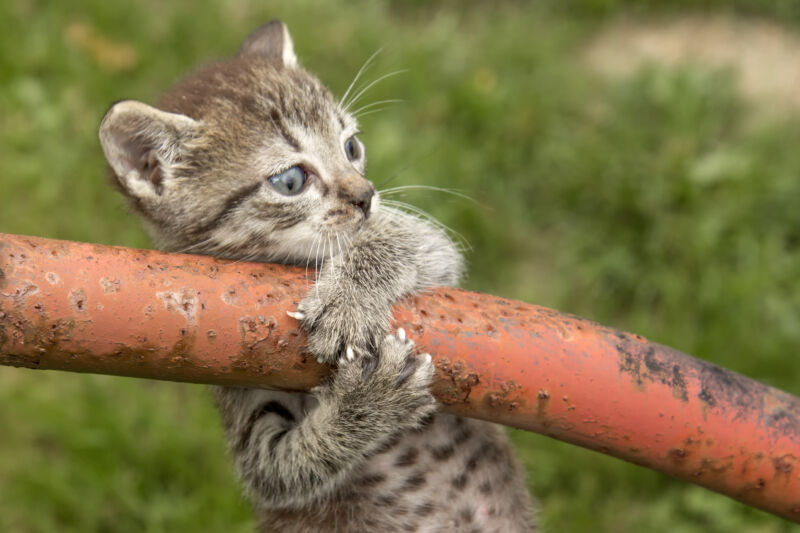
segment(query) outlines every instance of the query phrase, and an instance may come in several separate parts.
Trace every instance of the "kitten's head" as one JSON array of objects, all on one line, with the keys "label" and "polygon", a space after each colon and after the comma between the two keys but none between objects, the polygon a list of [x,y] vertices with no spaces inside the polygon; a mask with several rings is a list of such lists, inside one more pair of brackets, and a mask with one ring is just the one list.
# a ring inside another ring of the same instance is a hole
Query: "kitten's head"
[{"label": "kitten's head", "polygon": [[374,187],[365,178],[365,154],[355,118],[338,104],[320,82],[298,65],[288,31],[282,22],[273,21],[256,30],[246,39],[237,55],[229,60],[206,67],[178,84],[162,98],[158,108],[134,101],[121,101],[111,107],[100,125],[100,142],[119,186],[137,212],[141,214],[158,246],[169,251],[182,249],[228,257],[304,262],[320,237],[356,233],[378,205]]}]

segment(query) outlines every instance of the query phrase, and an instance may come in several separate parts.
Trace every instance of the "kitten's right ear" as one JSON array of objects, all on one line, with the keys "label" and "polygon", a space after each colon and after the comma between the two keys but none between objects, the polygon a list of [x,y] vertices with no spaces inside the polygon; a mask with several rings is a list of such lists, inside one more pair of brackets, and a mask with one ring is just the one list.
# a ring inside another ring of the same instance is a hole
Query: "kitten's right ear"
[{"label": "kitten's right ear", "polygon": [[99,133],[100,141],[107,160],[117,177],[120,184],[127,193],[137,198],[144,199],[162,195],[165,183],[175,174],[175,167],[180,161],[187,142],[197,135],[200,124],[195,120],[184,115],[166,112],[136,101],[128,100],[115,103],[106,114],[100,126]]},{"label": "kitten's right ear", "polygon": [[287,67],[297,67],[297,58],[294,52],[293,42],[285,24],[278,20],[273,20],[253,31],[245,40],[241,46],[238,55],[242,56],[253,55],[269,60],[277,61]]}]

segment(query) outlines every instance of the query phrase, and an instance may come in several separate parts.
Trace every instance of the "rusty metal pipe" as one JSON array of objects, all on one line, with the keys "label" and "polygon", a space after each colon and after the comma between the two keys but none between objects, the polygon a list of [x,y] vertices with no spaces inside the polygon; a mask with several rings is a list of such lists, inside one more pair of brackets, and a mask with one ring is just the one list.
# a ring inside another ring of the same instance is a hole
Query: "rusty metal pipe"
[{"label": "rusty metal pipe", "polygon": [[[395,318],[425,350],[433,354],[438,372],[432,389],[445,411],[530,430],[595,450],[695,483],[794,521],[800,521],[800,399],[737,374],[636,336],[542,307],[459,290],[438,290],[408,299],[395,308]],[[32,368],[111,374],[167,380],[308,390],[330,372],[303,353],[304,336],[286,312],[294,309],[310,285],[302,270],[267,264],[233,263],[202,257],[0,234],[0,364]]]}]

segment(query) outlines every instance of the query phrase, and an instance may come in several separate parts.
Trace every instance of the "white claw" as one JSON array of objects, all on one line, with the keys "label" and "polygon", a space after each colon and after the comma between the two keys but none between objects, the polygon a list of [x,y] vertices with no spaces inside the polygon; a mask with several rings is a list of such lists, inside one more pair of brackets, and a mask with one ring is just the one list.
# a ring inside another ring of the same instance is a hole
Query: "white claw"
[{"label": "white claw", "polygon": [[324,358],[322,357],[318,357],[317,360],[317,362],[321,364],[322,363],[324,362]]},{"label": "white claw", "polygon": [[346,356],[348,361],[353,361],[354,359],[354,352],[352,348],[353,347],[348,346],[346,350]]},{"label": "white claw", "polygon": [[431,363],[432,359],[431,355],[427,353],[424,354],[424,357],[425,363]]},{"label": "white claw", "polygon": [[287,311],[286,314],[291,317],[299,321],[303,320],[305,317],[304,313],[297,311],[298,312]]},{"label": "white claw", "polygon": [[402,328],[398,328],[397,333],[398,338],[402,341],[405,341],[406,339],[406,333],[404,329]]}]

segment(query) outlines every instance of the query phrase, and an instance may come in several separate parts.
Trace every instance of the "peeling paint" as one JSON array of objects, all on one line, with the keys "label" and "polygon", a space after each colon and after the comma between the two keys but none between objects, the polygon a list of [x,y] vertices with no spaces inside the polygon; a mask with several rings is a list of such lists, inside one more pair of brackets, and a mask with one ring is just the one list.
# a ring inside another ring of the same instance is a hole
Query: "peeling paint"
[{"label": "peeling paint", "polygon": [[87,306],[87,301],[86,294],[84,289],[74,289],[69,292],[68,299],[71,306],[74,310],[80,313],[85,313]]},{"label": "peeling paint", "polygon": [[195,325],[198,303],[198,292],[191,288],[184,288],[178,291],[164,291],[155,293],[156,297],[163,302],[164,307],[171,312],[176,312],[184,316],[188,324]]},{"label": "peeling paint", "polygon": [[[437,373],[431,389],[445,412],[485,419],[545,434],[624,459],[715,490],[793,520],[800,520],[800,399],[630,333],[616,331],[573,315],[466,291],[435,289],[408,299],[395,308],[396,327],[405,327],[422,351],[432,353]],[[304,350],[305,338],[296,321],[284,315],[302,299],[308,285],[302,270],[279,266],[224,262],[216,259],[4,235],[0,236],[0,364],[228,385],[308,390],[329,375],[328,367],[316,363]]]},{"label": "peeling paint", "polygon": [[104,293],[109,294],[118,292],[120,289],[120,280],[115,278],[116,279],[111,279],[105,276],[100,279],[99,283]]}]

